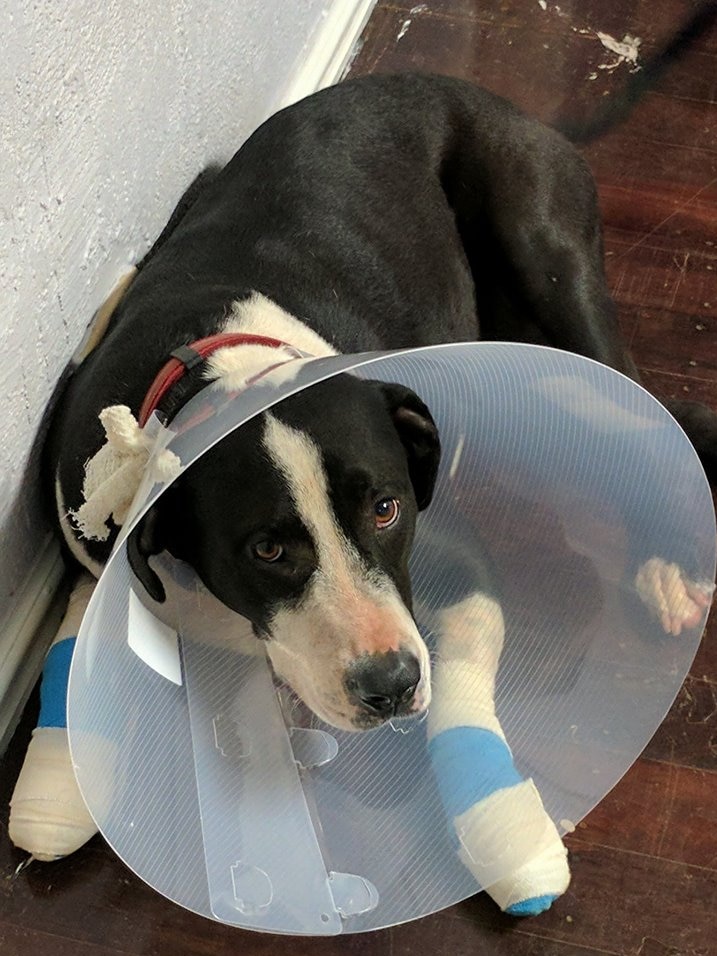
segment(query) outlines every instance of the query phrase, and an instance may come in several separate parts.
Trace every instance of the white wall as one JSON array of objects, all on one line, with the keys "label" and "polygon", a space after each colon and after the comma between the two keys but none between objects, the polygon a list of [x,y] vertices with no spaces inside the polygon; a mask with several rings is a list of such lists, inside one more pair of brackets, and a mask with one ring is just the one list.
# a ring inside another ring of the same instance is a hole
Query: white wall
[{"label": "white wall", "polygon": [[101,4],[79,0],[6,0],[1,16],[0,125],[0,389],[5,409],[0,455],[0,668],[9,651],[8,624],[48,531],[38,509],[36,461],[28,461],[45,403],[94,310],[128,266],[139,257],[157,235],[184,188],[210,160],[226,160],[257,125],[304,84],[315,85],[317,45],[338,44],[348,28],[359,29],[371,6],[363,0],[108,0]]}]

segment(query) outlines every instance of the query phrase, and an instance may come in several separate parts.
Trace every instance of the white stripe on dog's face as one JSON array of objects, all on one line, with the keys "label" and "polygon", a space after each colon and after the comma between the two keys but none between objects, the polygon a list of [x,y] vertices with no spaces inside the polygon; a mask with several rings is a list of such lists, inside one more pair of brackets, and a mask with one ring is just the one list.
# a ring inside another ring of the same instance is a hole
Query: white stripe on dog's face
[{"label": "white stripe on dog's face", "polygon": [[414,709],[419,712],[427,706],[430,695],[429,657],[427,649],[393,583],[386,574],[368,568],[339,525],[332,505],[327,475],[319,449],[307,434],[289,427],[268,413],[263,443],[272,462],[286,483],[298,516],[309,534],[317,557],[317,567],[297,605],[277,610],[272,618],[269,629],[271,637],[267,649],[275,669],[322,719],[346,729],[356,729],[356,713],[345,692],[344,679],[345,669],[361,656],[405,649],[415,655],[421,666],[421,679],[414,699]]}]

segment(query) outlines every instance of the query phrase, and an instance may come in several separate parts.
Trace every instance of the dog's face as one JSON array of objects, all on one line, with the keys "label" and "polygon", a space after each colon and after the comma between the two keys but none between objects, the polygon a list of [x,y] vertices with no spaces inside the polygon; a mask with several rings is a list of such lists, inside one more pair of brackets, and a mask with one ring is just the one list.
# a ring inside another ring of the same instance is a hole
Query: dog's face
[{"label": "dog's face", "polygon": [[162,584],[148,565],[148,557],[165,549],[191,564],[217,599],[252,622],[257,636],[265,640],[274,669],[321,719],[343,729],[360,730],[425,710],[430,698],[429,655],[413,621],[408,566],[417,512],[430,503],[440,455],[436,426],[423,402],[407,388],[338,376],[286,400],[232,433],[190,467],[129,536],[128,553],[133,569],[154,599],[163,600]]}]

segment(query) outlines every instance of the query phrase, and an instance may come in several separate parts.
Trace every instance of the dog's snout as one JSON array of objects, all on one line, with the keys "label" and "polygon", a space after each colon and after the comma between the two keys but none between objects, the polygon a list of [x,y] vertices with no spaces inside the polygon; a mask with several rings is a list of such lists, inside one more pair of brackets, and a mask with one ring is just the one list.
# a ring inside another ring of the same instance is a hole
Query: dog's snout
[{"label": "dog's snout", "polygon": [[411,652],[402,649],[385,653],[366,655],[360,658],[349,668],[345,681],[347,692],[352,702],[371,715],[387,718],[407,710],[412,702],[421,677],[420,662]]}]

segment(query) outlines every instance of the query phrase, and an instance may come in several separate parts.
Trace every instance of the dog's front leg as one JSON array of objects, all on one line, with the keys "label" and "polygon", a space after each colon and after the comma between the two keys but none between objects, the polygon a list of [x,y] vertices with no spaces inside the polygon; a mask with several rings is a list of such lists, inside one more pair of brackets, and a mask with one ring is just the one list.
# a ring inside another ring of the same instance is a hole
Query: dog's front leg
[{"label": "dog's front leg", "polygon": [[495,710],[495,681],[504,639],[504,621],[499,603],[487,594],[477,592],[437,614],[438,646],[433,675],[433,699],[428,718],[429,748],[444,806],[458,838],[460,859],[503,910],[513,915],[535,915],[546,909],[566,890],[570,879],[566,850],[532,780],[519,776]]},{"label": "dog's front leg", "polygon": [[88,574],[83,573],[75,585],[69,599],[67,611],[50,648],[44,669],[41,688],[41,711],[11,801],[9,824],[9,837],[16,846],[27,851],[37,860],[52,861],[74,852],[97,832],[97,826],[85,805],[75,775],[70,752],[66,719],[67,690],[70,663],[80,625],[96,583]]}]

